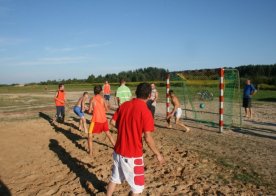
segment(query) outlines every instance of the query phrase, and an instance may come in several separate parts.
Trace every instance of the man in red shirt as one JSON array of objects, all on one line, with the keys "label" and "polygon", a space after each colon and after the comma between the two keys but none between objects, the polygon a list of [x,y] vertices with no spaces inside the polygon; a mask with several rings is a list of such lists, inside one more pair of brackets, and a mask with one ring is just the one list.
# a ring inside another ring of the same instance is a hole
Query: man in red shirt
[{"label": "man in red shirt", "polygon": [[108,186],[107,195],[111,196],[115,189],[116,184],[121,184],[125,179],[131,187],[132,195],[137,195],[143,191],[144,187],[144,173],[143,150],[142,138],[143,134],[146,142],[149,147],[156,156],[158,161],[162,164],[164,163],[163,157],[158,150],[155,145],[155,143],[151,135],[154,130],[154,121],[151,113],[146,104],[147,100],[150,98],[151,92],[151,88],[150,84],[146,83],[141,83],[137,86],[136,93],[137,98],[135,98],[122,104],[115,113],[111,121],[111,124],[116,126],[118,130],[118,134],[116,143],[114,149],[113,157],[114,161],[111,180]]}]

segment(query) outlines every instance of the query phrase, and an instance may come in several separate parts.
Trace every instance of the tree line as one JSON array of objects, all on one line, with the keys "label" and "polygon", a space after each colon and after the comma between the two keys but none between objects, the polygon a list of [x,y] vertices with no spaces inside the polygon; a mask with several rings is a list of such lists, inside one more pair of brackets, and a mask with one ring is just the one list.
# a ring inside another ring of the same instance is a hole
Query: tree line
[{"label": "tree line", "polygon": [[[92,83],[102,83],[108,81],[111,83],[118,83],[120,79],[124,79],[128,82],[156,81],[165,81],[167,74],[170,71],[163,68],[151,67],[143,68],[134,70],[126,71],[119,72],[118,74],[112,73],[114,74],[109,74],[96,76],[92,74],[86,79],[78,79],[58,80],[60,81],[54,80],[50,80],[39,83],[45,85],[62,83],[69,84]],[[271,65],[244,65],[235,67],[239,72],[241,80],[250,79],[256,84],[263,84],[276,85],[276,63]],[[171,80],[181,80],[177,75],[177,73],[181,72],[189,79],[195,79],[192,77],[197,77],[196,79],[217,79],[219,78],[218,73],[218,69],[201,69],[197,70],[190,70],[174,72],[171,72]]]},{"label": "tree line", "polygon": [[50,80],[42,82],[40,82],[40,84],[45,85],[62,83],[69,84],[90,83],[103,83],[107,81],[111,83],[117,83],[122,79],[126,80],[128,82],[152,81],[161,81],[165,80],[166,76],[169,71],[165,69],[161,68],[151,67],[147,67],[149,68],[142,68],[131,71],[123,71],[116,74],[115,73],[111,74],[101,75],[97,76],[93,75],[94,74],[89,75],[87,79],[79,79],[59,80],[61,81],[54,80]]},{"label": "tree line", "polygon": [[255,84],[263,84],[276,85],[276,64],[272,64],[274,65],[245,65],[237,67],[236,69],[239,71],[240,77],[243,80],[248,79],[252,80]]}]

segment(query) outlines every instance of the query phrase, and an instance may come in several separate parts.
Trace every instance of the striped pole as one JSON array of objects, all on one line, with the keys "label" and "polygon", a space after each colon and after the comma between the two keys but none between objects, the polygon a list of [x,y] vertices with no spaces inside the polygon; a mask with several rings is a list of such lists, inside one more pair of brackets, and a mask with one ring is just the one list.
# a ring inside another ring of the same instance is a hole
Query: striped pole
[{"label": "striped pole", "polygon": [[169,96],[170,84],[170,75],[168,72],[166,82],[166,114],[167,118],[170,112],[170,100]]},{"label": "striped pole", "polygon": [[220,68],[219,72],[220,78],[220,82],[219,87],[220,91],[219,102],[219,131],[221,134],[223,130],[224,120],[223,122],[224,106],[223,108],[224,104],[224,68]]}]

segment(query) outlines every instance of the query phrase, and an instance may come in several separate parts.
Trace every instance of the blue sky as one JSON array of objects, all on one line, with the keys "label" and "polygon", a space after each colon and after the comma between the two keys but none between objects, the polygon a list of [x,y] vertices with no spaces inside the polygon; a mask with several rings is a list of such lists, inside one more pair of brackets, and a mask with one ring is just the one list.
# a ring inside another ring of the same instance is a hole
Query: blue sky
[{"label": "blue sky", "polygon": [[276,64],[276,0],[108,0],[16,0],[0,0],[0,83],[26,83],[57,79],[80,78],[86,78],[91,74],[95,75],[118,72],[151,66],[162,67],[172,71],[207,68],[215,68],[223,66],[235,66],[251,64]]}]

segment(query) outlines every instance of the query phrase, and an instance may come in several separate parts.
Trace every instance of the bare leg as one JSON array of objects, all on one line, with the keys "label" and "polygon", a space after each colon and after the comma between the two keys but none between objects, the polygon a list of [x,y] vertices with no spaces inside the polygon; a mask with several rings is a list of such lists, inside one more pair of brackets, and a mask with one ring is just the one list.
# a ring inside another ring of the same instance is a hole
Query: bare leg
[{"label": "bare leg", "polygon": [[84,129],[84,132],[87,133],[88,133],[86,121],[85,117],[83,117],[81,118],[82,122],[82,125]]},{"label": "bare leg", "polygon": [[82,118],[80,118],[79,125],[79,130],[82,131],[82,126],[83,128],[82,122]]},{"label": "bare leg", "polygon": [[178,125],[184,128],[185,128],[186,132],[190,131],[190,128],[186,126],[182,123],[181,123],[179,118],[176,118],[175,121],[176,125]]},{"label": "bare leg", "polygon": [[247,118],[249,117],[249,108],[245,108],[246,119]]},{"label": "bare leg", "polygon": [[88,133],[88,146],[89,154],[92,158],[93,155],[92,148],[93,140],[92,142],[93,138],[93,134],[92,133]]},{"label": "bare leg", "polygon": [[105,195],[109,196],[113,196],[112,195],[115,189],[116,185],[115,183],[111,182],[108,184],[107,190],[107,194]]},{"label": "bare leg", "polygon": [[115,146],[115,142],[110,132],[108,131],[104,133],[106,134],[106,135],[113,146],[114,147]]},{"label": "bare leg", "polygon": [[170,117],[168,118],[167,119],[167,124],[168,122],[167,128],[170,128],[171,130],[172,126],[170,122],[171,121],[171,117]]},{"label": "bare leg", "polygon": [[250,108],[248,108],[249,113],[249,117],[251,120],[252,116],[252,109]]}]

